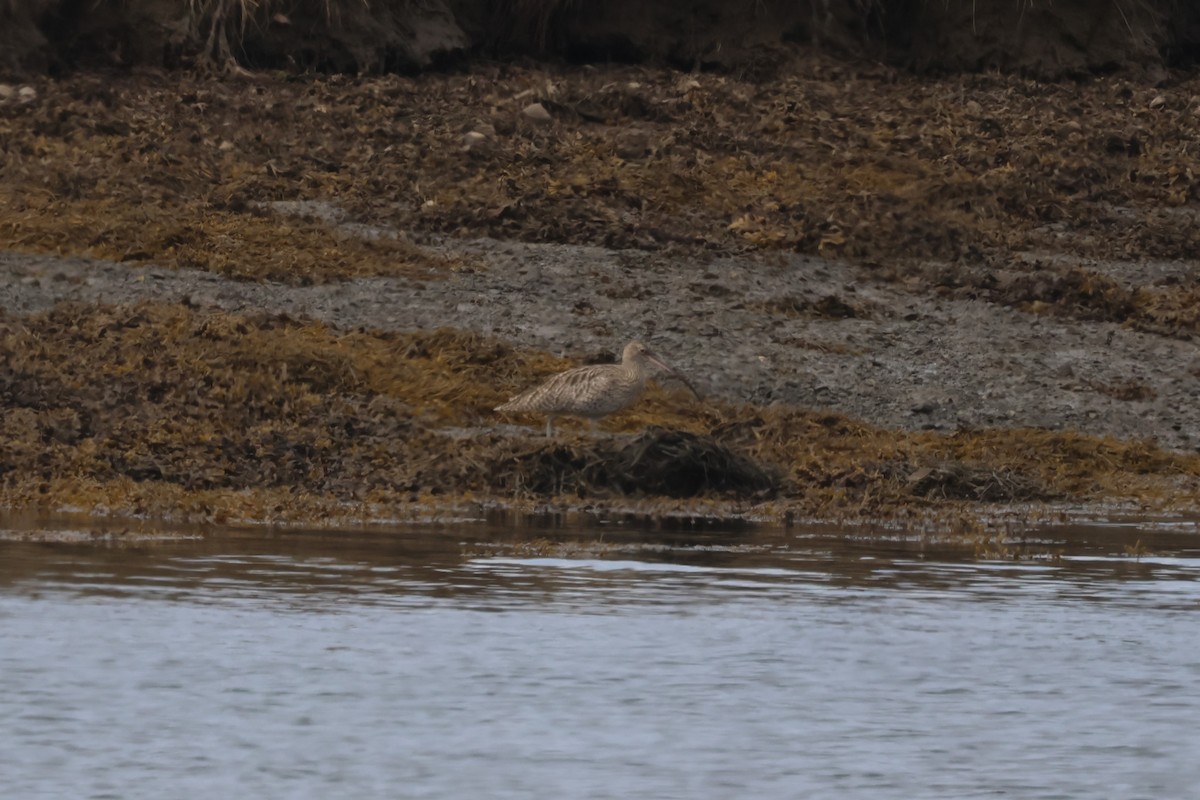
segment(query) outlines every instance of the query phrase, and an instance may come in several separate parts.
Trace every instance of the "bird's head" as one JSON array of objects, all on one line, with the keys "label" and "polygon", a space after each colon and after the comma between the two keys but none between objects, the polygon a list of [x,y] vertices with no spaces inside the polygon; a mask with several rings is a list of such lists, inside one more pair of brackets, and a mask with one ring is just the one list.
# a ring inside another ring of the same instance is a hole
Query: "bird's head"
[{"label": "bird's head", "polygon": [[637,341],[633,341],[626,346],[623,353],[623,364],[650,364],[668,374],[675,374],[675,370],[664,361],[646,345]]},{"label": "bird's head", "polygon": [[660,370],[668,376],[679,381],[685,385],[699,401],[703,396],[684,376],[668,364],[648,347],[641,342],[633,341],[626,346],[623,353],[623,365],[635,365],[641,370],[645,370],[648,365]]}]

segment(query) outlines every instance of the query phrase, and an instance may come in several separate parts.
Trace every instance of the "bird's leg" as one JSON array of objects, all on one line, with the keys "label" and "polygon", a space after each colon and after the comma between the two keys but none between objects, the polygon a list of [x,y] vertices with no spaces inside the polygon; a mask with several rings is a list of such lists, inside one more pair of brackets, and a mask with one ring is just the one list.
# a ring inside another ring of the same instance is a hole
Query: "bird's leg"
[{"label": "bird's leg", "polygon": [[553,422],[554,418],[553,415],[548,415],[547,418],[546,433],[546,437],[549,438],[553,436]]}]

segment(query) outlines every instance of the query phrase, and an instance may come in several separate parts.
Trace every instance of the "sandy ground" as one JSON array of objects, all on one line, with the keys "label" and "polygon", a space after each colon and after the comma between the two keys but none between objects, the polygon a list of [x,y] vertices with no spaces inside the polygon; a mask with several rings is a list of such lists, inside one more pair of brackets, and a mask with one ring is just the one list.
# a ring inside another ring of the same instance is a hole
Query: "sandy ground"
[{"label": "sandy ground", "polygon": [[[413,330],[445,326],[494,335],[514,344],[580,360],[601,359],[632,338],[645,339],[710,396],[760,405],[775,403],[836,410],[887,427],[945,430],[1028,426],[1155,441],[1166,448],[1192,451],[1200,434],[1200,355],[1194,342],[1134,331],[1113,323],[1032,314],[979,300],[930,297],[907,291],[903,282],[874,280],[872,270],[788,253],[738,257],[683,256],[557,244],[452,239],[435,242],[430,248],[472,266],[426,281],[407,278],[355,278],[340,283],[304,286],[234,280],[206,271],[125,265],[99,260],[0,252],[0,307],[14,315],[34,314],[65,300],[89,303],[183,302],[233,311],[261,310],[317,319],[340,329]],[[1164,275],[1187,265],[1162,264]]]}]

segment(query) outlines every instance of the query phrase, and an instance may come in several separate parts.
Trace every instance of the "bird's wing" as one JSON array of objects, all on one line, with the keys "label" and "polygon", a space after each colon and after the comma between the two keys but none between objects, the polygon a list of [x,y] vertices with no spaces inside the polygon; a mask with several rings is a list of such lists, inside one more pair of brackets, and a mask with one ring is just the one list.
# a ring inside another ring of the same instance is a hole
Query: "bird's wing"
[{"label": "bird's wing", "polygon": [[496,410],[513,411],[568,412],[592,404],[606,393],[606,370],[597,368],[598,364],[575,368],[553,376],[541,384],[519,394]]}]

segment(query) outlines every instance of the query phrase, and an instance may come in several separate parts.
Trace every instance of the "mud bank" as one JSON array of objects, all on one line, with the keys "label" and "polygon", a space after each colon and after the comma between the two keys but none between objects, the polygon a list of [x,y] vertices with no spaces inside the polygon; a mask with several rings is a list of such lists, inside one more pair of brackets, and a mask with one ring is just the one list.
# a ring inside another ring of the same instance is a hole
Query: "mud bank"
[{"label": "mud bank", "polygon": [[[1127,502],[1152,511],[1194,509],[1200,496],[1197,233],[1196,147],[1200,81],[1184,72],[1162,87],[1118,77],[1064,85],[996,75],[922,82],[881,68],[812,59],[769,82],[657,68],[538,68],[498,65],[450,76],[220,80],[156,73],[34,81],[0,103],[0,407],[0,503],[14,507],[225,521],[333,522],[425,517],[434,509],[597,509],[620,513],[843,519],[984,518],[1014,504],[1030,513]],[[706,391],[706,403],[662,387],[591,439],[573,427],[546,441],[538,419],[500,419],[491,409],[508,396],[568,365],[611,357],[632,337],[647,339]]]},{"label": "mud bank", "polygon": [[400,332],[446,327],[477,333],[575,362],[611,359],[630,338],[650,341],[709,396],[731,404],[781,405],[844,413],[881,427],[946,431],[1028,427],[1155,442],[1170,449],[1195,450],[1200,430],[1200,350],[1194,342],[1133,331],[1114,323],[1049,317],[976,300],[927,298],[873,278],[871,269],[804,257],[674,257],[600,248],[476,240],[445,240],[430,249],[473,269],[430,280],[363,278],[307,287],[237,281],[202,271],[138,267],[88,260],[0,253],[0,308],[15,316],[50,310],[61,301],[91,304],[183,303],[244,314],[265,313],[319,320],[337,329]]},{"label": "mud bank", "polygon": [[[4,430],[0,502],[15,507],[209,521],[341,524],[498,509],[771,519],[882,520],[973,520],[996,517],[998,508],[1092,508],[1130,501],[1158,511],[1193,508],[1200,490],[1200,456],[1169,450],[1192,441],[1196,376],[1171,367],[1190,354],[1192,344],[1123,330],[1109,323],[1062,322],[975,302],[926,300],[863,280],[853,268],[810,260],[773,266],[754,259],[720,258],[701,266],[621,251],[476,240],[439,244],[481,268],[431,282],[378,278],[302,287],[236,281],[202,272],[12,254],[1,257]],[[504,420],[491,410],[502,399],[572,362],[605,359],[630,336],[646,338],[710,393],[702,404],[681,390],[655,389],[639,406],[606,422],[604,434],[592,438],[570,424],[554,440],[542,437],[540,419]]]}]

